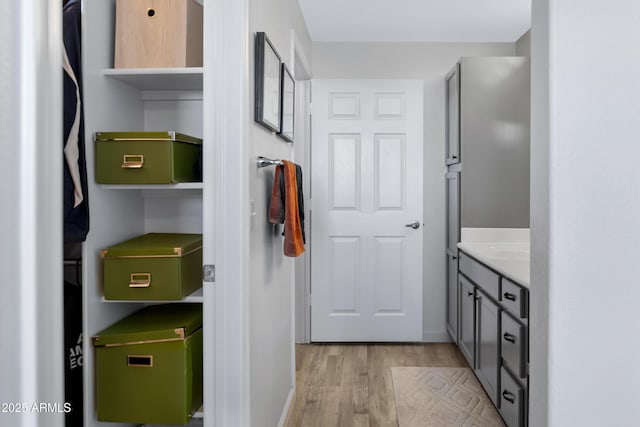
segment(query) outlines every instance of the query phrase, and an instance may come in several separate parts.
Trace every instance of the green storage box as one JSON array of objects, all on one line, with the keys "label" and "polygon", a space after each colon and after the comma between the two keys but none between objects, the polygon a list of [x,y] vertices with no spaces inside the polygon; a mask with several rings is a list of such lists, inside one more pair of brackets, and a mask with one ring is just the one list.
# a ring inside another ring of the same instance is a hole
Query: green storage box
[{"label": "green storage box", "polygon": [[95,353],[97,418],[101,421],[148,424],[186,424],[194,413],[202,406],[203,373],[203,359],[202,310],[200,304],[174,304],[148,306],[116,323],[93,337]]},{"label": "green storage box", "polygon": [[95,134],[96,160],[96,182],[103,184],[166,184],[182,182],[202,182],[202,139],[174,132],[167,132],[99,132]]},{"label": "green storage box", "polygon": [[104,295],[106,300],[132,300],[147,301],[180,300],[202,287],[202,234],[161,233],[149,233],[104,249],[101,253],[103,259]]}]

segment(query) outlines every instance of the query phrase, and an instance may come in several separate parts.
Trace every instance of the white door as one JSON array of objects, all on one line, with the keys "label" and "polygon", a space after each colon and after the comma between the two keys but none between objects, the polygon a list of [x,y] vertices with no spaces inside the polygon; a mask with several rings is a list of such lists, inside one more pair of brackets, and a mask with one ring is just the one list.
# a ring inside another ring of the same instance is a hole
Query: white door
[{"label": "white door", "polygon": [[[423,172],[423,81],[409,80],[312,80],[312,132],[311,245],[312,341],[422,341],[422,300]],[[409,226],[415,220],[420,227],[415,229]]]}]

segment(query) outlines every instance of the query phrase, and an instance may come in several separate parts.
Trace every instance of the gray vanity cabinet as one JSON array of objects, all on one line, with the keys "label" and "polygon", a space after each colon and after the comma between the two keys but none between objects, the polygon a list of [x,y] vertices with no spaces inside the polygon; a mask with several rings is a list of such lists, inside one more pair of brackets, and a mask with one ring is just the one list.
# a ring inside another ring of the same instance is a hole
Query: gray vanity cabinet
[{"label": "gray vanity cabinet", "polygon": [[454,342],[458,343],[458,285],[457,281],[458,273],[458,260],[457,253],[452,253],[447,250],[447,320],[446,324],[448,332]]},{"label": "gray vanity cabinet", "polygon": [[529,357],[528,320],[528,290],[503,276],[494,270],[473,258],[461,250],[458,254],[459,313],[458,334],[458,346],[481,383],[487,394],[500,412],[508,427],[527,427],[528,401],[528,363]]},{"label": "gray vanity cabinet", "polygon": [[487,393],[494,405],[498,405],[498,378],[500,362],[500,357],[499,350],[500,342],[498,338],[499,331],[500,311],[498,305],[491,300],[487,295],[478,288],[476,291],[477,295],[476,306],[477,315],[476,318],[476,331],[477,335],[476,352],[476,373]]},{"label": "gray vanity cabinet", "polygon": [[459,327],[458,331],[459,335],[458,344],[461,351],[467,360],[472,369],[475,369],[475,350],[476,340],[475,327],[476,307],[475,300],[476,296],[475,286],[462,275],[458,275],[459,291]]}]

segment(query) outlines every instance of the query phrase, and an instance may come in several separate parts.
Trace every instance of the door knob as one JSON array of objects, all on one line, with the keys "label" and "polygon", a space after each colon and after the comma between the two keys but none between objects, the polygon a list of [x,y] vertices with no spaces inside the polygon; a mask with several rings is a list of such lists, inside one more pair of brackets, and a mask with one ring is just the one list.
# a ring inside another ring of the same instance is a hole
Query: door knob
[{"label": "door knob", "polygon": [[419,228],[420,228],[420,222],[416,220],[415,220],[410,223],[406,224],[405,223],[405,227],[411,228],[415,230]]}]

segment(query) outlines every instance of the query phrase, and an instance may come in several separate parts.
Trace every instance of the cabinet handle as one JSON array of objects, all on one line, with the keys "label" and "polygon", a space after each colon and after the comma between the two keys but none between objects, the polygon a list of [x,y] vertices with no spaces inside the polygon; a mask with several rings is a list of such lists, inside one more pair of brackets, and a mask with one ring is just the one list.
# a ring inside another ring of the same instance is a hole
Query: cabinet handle
[{"label": "cabinet handle", "polygon": [[131,273],[130,276],[129,288],[149,288],[151,281],[151,273]]},{"label": "cabinet handle", "polygon": [[457,156],[456,155],[452,155],[452,159],[457,159]]},{"label": "cabinet handle", "polygon": [[123,161],[120,168],[129,169],[139,169],[143,167],[144,163],[144,155],[130,154],[124,154],[123,157]]},{"label": "cabinet handle", "polygon": [[452,260],[456,260],[457,258],[457,256],[453,255],[452,256]]},{"label": "cabinet handle", "polygon": [[515,402],[515,395],[512,393],[506,390],[504,390],[502,394],[503,398],[507,401],[512,404]]},{"label": "cabinet handle", "polygon": [[504,298],[511,301],[516,301],[516,297],[515,295],[511,293],[505,292],[504,294]]},{"label": "cabinet handle", "polygon": [[514,343],[516,342],[516,336],[507,332],[505,332],[503,336],[504,339],[509,342]]},{"label": "cabinet handle", "polygon": [[467,295],[469,296],[473,296],[473,292],[469,292],[468,290]]}]

